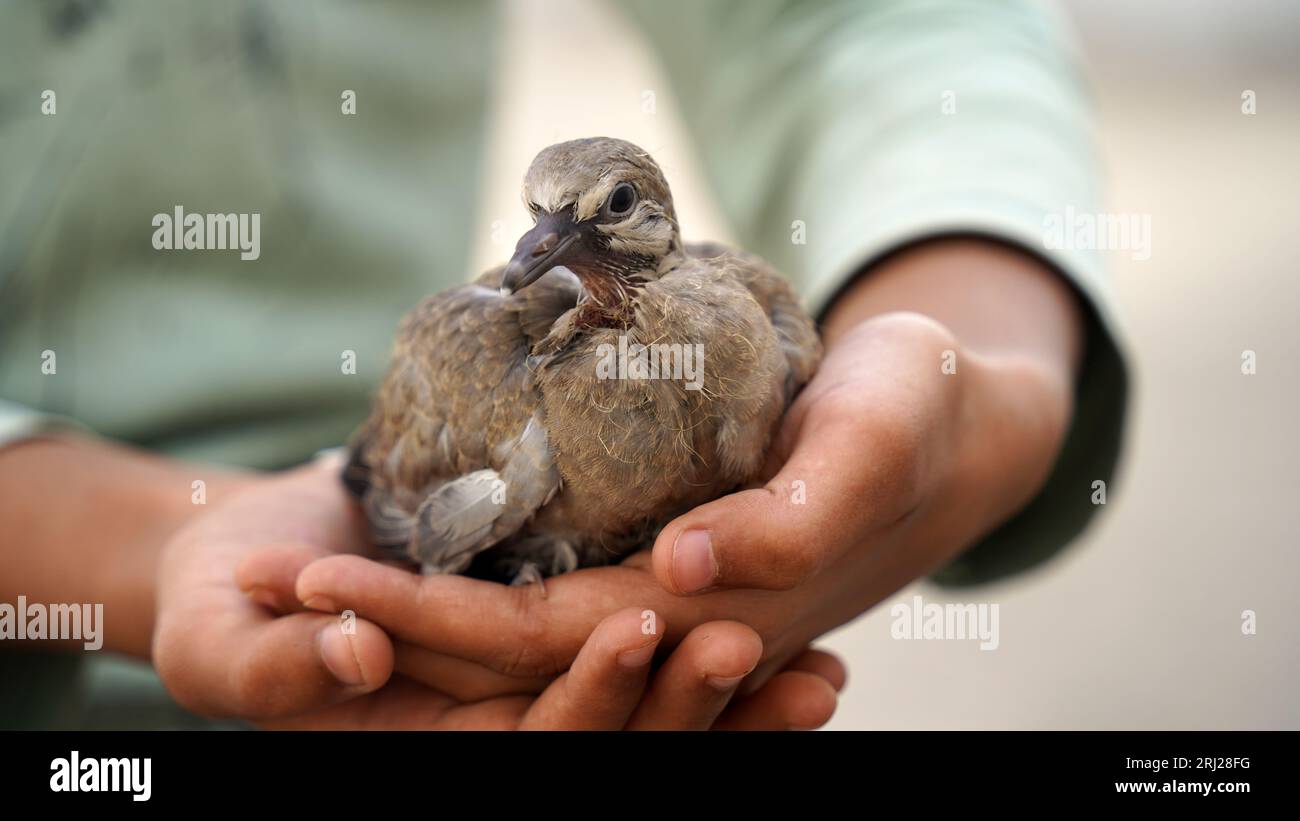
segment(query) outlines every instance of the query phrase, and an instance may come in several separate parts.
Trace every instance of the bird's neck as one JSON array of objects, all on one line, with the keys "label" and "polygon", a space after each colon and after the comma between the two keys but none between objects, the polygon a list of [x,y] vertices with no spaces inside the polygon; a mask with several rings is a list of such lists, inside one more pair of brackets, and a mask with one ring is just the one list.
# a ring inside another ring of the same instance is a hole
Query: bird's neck
[{"label": "bird's neck", "polygon": [[676,265],[681,254],[680,243],[675,241],[669,254],[659,259],[640,257],[607,257],[592,265],[574,265],[570,267],[581,283],[583,290],[578,306],[577,326],[581,329],[612,328],[626,329],[632,325],[635,315],[637,298],[645,285]]},{"label": "bird's neck", "polygon": [[579,300],[576,324],[580,329],[613,328],[625,329],[631,326],[635,313],[636,297],[647,281],[644,277],[634,274],[616,274],[602,273],[591,277],[575,271],[582,283],[583,293]]}]

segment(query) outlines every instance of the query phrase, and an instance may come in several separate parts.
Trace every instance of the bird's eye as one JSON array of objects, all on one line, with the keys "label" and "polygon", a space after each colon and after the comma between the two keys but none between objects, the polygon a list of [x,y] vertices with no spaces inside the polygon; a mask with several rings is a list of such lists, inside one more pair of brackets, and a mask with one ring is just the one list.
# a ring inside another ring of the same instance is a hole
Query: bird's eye
[{"label": "bird's eye", "polygon": [[636,192],[631,184],[625,182],[620,184],[611,192],[606,208],[611,215],[625,215],[631,211],[636,202]]}]

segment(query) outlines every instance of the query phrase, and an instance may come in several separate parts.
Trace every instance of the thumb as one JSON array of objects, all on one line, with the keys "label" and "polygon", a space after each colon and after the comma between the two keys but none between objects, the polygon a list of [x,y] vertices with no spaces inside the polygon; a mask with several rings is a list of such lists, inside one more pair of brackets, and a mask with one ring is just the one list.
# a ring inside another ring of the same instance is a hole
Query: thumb
[{"label": "thumb", "polygon": [[736,492],[696,508],[669,523],[657,537],[651,564],[660,583],[669,591],[683,596],[723,586],[783,590],[800,585],[875,529],[893,521],[907,512],[909,488],[915,485],[905,477],[913,471],[915,458],[892,445],[879,446],[882,438],[865,434],[860,422],[842,417],[819,422],[809,419],[803,424],[788,460],[765,486]]},{"label": "thumb", "polygon": [[228,657],[228,705],[235,714],[251,718],[267,718],[287,715],[343,701],[377,690],[387,682],[394,669],[394,653],[391,641],[378,626],[356,617],[301,613],[273,618],[253,631],[250,642]]},{"label": "thumb", "polygon": [[295,593],[296,580],[299,574],[305,567],[318,559],[333,555],[332,551],[315,544],[290,542],[267,544],[248,554],[236,566],[235,581],[240,590],[257,602],[277,613],[301,612],[305,609],[298,600]]},{"label": "thumb", "polygon": [[347,700],[382,687],[393,673],[394,657],[391,641],[378,626],[356,617],[308,613],[271,616],[232,590],[219,595],[236,597],[216,611],[199,601],[163,616],[155,631],[152,650],[154,665],[167,688],[180,704],[197,713],[259,719],[289,715]]}]

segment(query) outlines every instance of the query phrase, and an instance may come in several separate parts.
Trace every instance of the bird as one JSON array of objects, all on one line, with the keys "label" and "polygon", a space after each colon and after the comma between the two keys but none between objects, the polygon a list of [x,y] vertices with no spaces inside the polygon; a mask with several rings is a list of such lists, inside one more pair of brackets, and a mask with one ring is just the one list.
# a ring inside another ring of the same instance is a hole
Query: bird
[{"label": "bird", "polygon": [[541,150],[526,171],[521,192],[534,224],[518,241],[512,259],[464,285],[425,298],[400,321],[390,365],[367,417],[350,439],[342,480],[365,513],[372,542],[385,555],[412,563],[425,574],[464,574],[518,585],[586,567],[610,564],[651,543],[665,524],[694,507],[758,481],[785,410],[814,373],[823,351],[817,329],[788,281],[757,256],[715,243],[684,244],[666,177],[649,153],[624,139],[596,137],[561,142]]}]

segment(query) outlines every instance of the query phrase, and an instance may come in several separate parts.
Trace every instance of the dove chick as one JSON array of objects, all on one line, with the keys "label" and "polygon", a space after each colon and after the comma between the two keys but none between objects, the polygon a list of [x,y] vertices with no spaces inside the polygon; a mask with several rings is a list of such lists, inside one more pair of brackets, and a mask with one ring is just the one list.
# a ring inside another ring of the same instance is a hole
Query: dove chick
[{"label": "dove chick", "polygon": [[463,573],[520,582],[609,562],[648,544],[671,518],[760,477],[770,443],[787,405],[811,376],[822,353],[816,330],[787,281],[758,258],[714,245],[683,245],[668,183],[647,152],[621,139],[592,138],[559,143],[540,152],[526,173],[522,193],[536,225],[519,239],[513,259],[469,284],[427,298],[402,319],[391,364],[367,420],[353,437],[344,481],[363,506],[376,546],[421,565],[425,572]]}]

